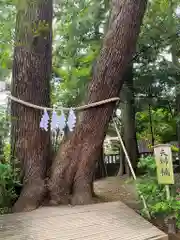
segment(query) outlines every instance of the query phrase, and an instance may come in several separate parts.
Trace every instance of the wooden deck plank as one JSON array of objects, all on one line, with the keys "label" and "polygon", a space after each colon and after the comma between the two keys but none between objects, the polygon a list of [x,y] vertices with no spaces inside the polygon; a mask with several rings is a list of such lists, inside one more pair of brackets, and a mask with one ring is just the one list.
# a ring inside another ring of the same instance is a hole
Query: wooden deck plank
[{"label": "wooden deck plank", "polygon": [[80,239],[88,240],[131,240],[167,240],[168,238],[165,234],[150,223],[137,214],[131,209],[121,202],[113,202],[109,203],[102,203],[85,206],[67,207],[69,206],[51,207],[44,207],[28,213],[13,214],[5,215],[0,217],[0,239],[7,240],[82,240]]}]

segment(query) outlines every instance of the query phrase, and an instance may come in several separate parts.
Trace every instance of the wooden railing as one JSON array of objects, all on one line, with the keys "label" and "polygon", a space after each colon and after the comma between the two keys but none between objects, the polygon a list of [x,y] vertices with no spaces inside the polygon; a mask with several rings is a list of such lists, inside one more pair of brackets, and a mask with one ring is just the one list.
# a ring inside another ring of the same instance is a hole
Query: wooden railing
[{"label": "wooden railing", "polygon": [[112,154],[108,155],[104,155],[104,160],[105,164],[112,164],[115,163],[113,164],[120,163],[120,154]]}]

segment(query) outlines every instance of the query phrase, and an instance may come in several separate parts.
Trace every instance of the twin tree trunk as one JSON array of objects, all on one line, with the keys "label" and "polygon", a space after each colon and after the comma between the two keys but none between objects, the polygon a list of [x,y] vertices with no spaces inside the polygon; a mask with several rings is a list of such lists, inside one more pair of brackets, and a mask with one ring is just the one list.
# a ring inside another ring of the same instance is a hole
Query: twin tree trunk
[{"label": "twin tree trunk", "polygon": [[[96,162],[99,156],[109,122],[113,113],[115,103],[111,103],[88,109],[82,113],[82,119],[73,132],[65,141],[61,146],[57,155],[53,162],[49,179],[46,189],[43,180],[46,176],[42,168],[45,169],[45,159],[48,154],[46,149],[49,143],[49,134],[42,132],[39,128],[39,122],[40,112],[33,109],[28,109],[20,105],[16,104],[17,114],[20,118],[18,122],[21,131],[17,133],[17,138],[20,143],[18,147],[19,154],[16,156],[24,163],[25,174],[24,187],[21,195],[15,206],[15,210],[26,210],[36,208],[42,200],[46,190],[49,192],[50,204],[56,205],[61,203],[66,204],[71,200],[71,204],[84,204],[91,203],[92,199],[92,183]],[[118,96],[123,83],[123,76],[127,67],[131,60],[134,53],[140,27],[146,6],[146,0],[114,0],[112,6],[112,14],[110,20],[109,28],[103,42],[103,46],[97,61],[94,73],[88,91],[88,96],[86,102],[90,103]],[[44,71],[44,65],[50,70],[48,57],[41,59],[41,65],[38,65],[38,69],[33,65],[34,61],[29,61],[34,57],[37,63],[38,58],[34,52],[29,51],[26,56],[22,47],[15,49],[14,68],[14,76],[13,81],[23,86],[28,86],[28,90],[17,86],[18,90],[13,92],[17,97],[39,105],[48,105],[49,101],[46,101],[47,93],[45,90],[49,85],[48,78],[50,72]],[[47,49],[47,45],[41,43],[41,48],[44,54],[50,54],[50,50]],[[49,16],[45,21],[51,22],[50,17],[51,13],[41,9],[47,13],[42,16]],[[37,86],[40,80],[45,83],[40,90]],[[51,41],[44,40],[40,35],[38,40],[45,41],[50,45]],[[46,8],[47,1],[39,0]],[[38,73],[38,78],[33,75]],[[38,47],[35,52],[39,52]],[[35,89],[32,84],[36,84]],[[27,60],[29,64],[25,64]],[[35,82],[35,77],[38,82]]]}]

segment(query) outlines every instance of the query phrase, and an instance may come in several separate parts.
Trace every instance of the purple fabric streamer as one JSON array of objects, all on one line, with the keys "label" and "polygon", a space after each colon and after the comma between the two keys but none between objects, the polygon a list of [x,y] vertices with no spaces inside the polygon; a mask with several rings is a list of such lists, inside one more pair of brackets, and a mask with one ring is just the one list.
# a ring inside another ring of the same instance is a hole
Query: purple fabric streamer
[{"label": "purple fabric streamer", "polygon": [[57,124],[60,131],[62,132],[66,125],[66,119],[63,111],[61,111],[61,115],[59,116],[58,117],[58,124]]},{"label": "purple fabric streamer", "polygon": [[44,113],[41,119],[40,124],[40,128],[44,129],[45,131],[49,131],[48,130],[49,116],[46,109],[44,109]]},{"label": "purple fabric streamer", "polygon": [[56,130],[57,129],[58,117],[56,112],[54,110],[52,114],[51,124],[51,128],[52,130]]},{"label": "purple fabric streamer", "polygon": [[69,114],[67,122],[68,127],[71,132],[72,132],[75,126],[76,122],[76,117],[74,112],[72,108],[71,108],[69,112]]}]

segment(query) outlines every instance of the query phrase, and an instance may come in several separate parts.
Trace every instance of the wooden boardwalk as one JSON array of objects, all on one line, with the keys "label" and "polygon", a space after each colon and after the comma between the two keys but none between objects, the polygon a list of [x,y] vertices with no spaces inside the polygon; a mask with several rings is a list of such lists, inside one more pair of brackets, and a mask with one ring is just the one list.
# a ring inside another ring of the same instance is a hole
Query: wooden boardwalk
[{"label": "wooden boardwalk", "polygon": [[13,214],[5,215],[0,217],[0,239],[5,240],[82,240],[132,240],[167,240],[168,238],[166,235],[154,226],[145,220],[131,209],[121,202],[112,202],[110,203],[101,203],[85,206],[79,206],[73,207],[69,206],[51,207],[44,207],[28,213]]}]

